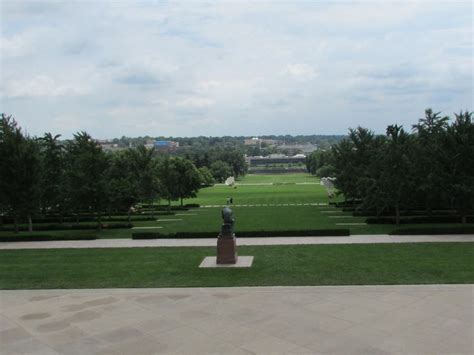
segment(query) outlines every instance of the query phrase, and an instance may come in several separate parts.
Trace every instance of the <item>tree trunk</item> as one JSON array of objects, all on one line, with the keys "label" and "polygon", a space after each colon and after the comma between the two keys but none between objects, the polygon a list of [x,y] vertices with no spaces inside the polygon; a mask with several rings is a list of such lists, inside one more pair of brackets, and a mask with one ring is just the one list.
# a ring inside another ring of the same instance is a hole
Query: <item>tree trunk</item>
[{"label": "tree trunk", "polygon": [[99,232],[102,228],[102,218],[101,211],[98,211],[97,214],[98,228]]},{"label": "tree trunk", "polygon": [[150,204],[152,209],[152,219],[155,219],[155,210],[154,208],[153,201],[152,199]]},{"label": "tree trunk", "polygon": [[466,224],[467,222],[467,217],[464,213],[462,216],[462,224]]},{"label": "tree trunk", "polygon": [[171,199],[168,199],[168,212],[172,211],[171,210]]},{"label": "tree trunk", "polygon": [[31,214],[28,214],[28,231],[31,232],[33,231],[33,224]]},{"label": "tree trunk", "polygon": [[14,218],[14,231],[16,235],[19,232],[18,219],[16,215]]},{"label": "tree trunk", "polygon": [[128,223],[131,223],[131,208],[129,208],[127,213],[128,217]]},{"label": "tree trunk", "polygon": [[396,225],[400,225],[400,209],[398,203],[395,207],[396,217]]},{"label": "tree trunk", "polygon": [[181,207],[183,207],[183,197],[180,198],[181,202]]}]

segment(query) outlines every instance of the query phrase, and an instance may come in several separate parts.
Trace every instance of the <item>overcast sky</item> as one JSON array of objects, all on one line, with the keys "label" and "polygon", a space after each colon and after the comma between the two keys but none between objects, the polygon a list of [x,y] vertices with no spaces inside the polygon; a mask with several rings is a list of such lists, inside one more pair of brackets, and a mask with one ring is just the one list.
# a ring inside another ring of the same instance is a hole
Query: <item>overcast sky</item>
[{"label": "overcast sky", "polygon": [[473,110],[473,10],[471,1],[458,2],[406,1],[388,3],[384,1],[233,2],[155,1],[53,1],[49,2],[1,0],[1,49],[0,111],[13,115],[30,134],[41,135],[47,131],[69,137],[74,131],[85,130],[98,138],[147,135],[196,136],[286,134],[346,134],[348,128],[360,125],[382,133],[388,124],[399,123],[410,129],[428,106],[451,116],[461,109]]}]

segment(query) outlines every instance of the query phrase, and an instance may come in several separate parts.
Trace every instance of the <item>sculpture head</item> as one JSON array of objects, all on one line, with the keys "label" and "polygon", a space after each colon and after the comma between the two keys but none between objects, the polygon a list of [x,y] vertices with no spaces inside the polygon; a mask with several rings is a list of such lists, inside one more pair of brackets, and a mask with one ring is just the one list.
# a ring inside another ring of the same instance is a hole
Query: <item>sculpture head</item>
[{"label": "sculpture head", "polygon": [[234,222],[233,217],[233,212],[231,208],[227,207],[226,207],[224,208],[223,208],[221,213],[223,220],[224,223],[232,223]]}]

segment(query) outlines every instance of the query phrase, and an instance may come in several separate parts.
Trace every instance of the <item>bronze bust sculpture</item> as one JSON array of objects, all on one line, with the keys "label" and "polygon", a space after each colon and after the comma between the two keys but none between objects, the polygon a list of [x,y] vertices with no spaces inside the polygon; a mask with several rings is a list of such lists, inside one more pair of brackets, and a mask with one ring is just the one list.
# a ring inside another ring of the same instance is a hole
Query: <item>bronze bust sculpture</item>
[{"label": "bronze bust sculpture", "polygon": [[234,235],[234,225],[235,221],[233,217],[233,212],[231,208],[227,207],[226,207],[222,210],[221,214],[223,221],[223,223],[221,227],[221,232],[219,235],[220,238],[232,238]]}]

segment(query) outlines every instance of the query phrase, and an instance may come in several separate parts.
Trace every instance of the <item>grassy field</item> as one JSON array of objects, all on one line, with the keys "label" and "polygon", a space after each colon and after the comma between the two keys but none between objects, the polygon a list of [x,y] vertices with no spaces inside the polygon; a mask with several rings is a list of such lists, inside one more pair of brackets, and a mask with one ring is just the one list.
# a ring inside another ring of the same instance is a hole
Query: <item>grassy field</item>
[{"label": "grassy field", "polygon": [[119,249],[67,249],[45,250],[0,250],[0,289],[92,288],[159,287],[204,287],[223,286],[322,285],[402,284],[474,283],[474,243],[426,243],[419,244],[328,245],[239,247],[239,255],[252,255],[256,258],[251,269],[201,269],[197,267],[205,256],[215,255],[215,248],[141,248]]},{"label": "grassy field", "polygon": [[276,183],[319,183],[319,178],[316,177],[309,174],[299,173],[293,174],[275,174],[271,175],[261,174],[248,174],[244,177],[238,180],[237,184],[269,183],[269,184]]},{"label": "grassy field", "polygon": [[[319,185],[319,179],[307,174],[283,174],[279,175],[246,175],[235,188],[221,185],[201,189],[197,198],[184,201],[188,203],[198,203],[202,206],[218,206],[225,205],[228,198],[232,197],[234,201],[233,207],[236,221],[236,233],[243,231],[301,230],[343,228],[350,229],[351,234],[385,234],[397,228],[395,225],[368,225],[364,224],[366,217],[354,217],[349,213],[345,213],[331,205],[327,205],[330,201],[323,186]],[[157,216],[157,221],[137,221],[133,222],[135,229],[122,229],[104,230],[98,233],[99,238],[130,238],[133,231],[157,231],[165,233],[179,231],[194,232],[214,231],[218,233],[221,224],[220,207],[203,207],[190,209],[168,216]],[[64,230],[50,232],[35,232],[35,234],[63,234]],[[402,227],[419,228],[427,226],[418,224],[407,225]],[[460,226],[460,224],[432,224],[429,226]],[[304,205],[299,204],[327,204],[322,206]],[[69,235],[73,235],[82,231],[69,231]],[[1,236],[12,232],[0,232]]]}]

